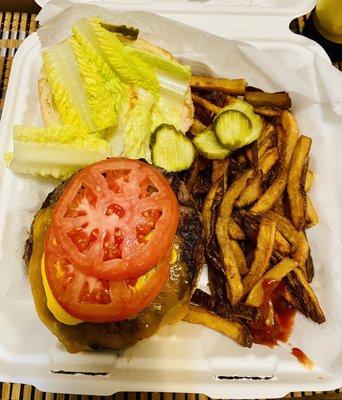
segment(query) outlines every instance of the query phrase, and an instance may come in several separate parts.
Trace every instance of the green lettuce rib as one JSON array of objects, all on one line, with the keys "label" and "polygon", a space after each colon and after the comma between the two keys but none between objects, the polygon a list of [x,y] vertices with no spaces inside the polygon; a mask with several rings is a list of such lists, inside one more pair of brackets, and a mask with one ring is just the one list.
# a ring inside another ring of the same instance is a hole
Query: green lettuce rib
[{"label": "green lettuce rib", "polygon": [[46,128],[28,127],[19,125],[14,127],[13,137],[14,143],[14,148],[13,155],[9,154],[4,156],[11,169],[19,173],[44,176],[51,176],[58,178],[65,179],[81,168],[85,166],[109,157],[110,151],[109,145],[105,140],[101,139],[99,134],[89,134],[80,132],[79,129],[71,126],[53,127]]},{"label": "green lettuce rib", "polygon": [[87,54],[77,40],[73,38],[68,39],[72,45],[75,52],[79,67],[80,72],[83,80],[87,96],[91,114],[91,118],[95,125],[97,130],[102,130],[117,124],[117,105],[119,98],[113,94],[113,93],[106,85],[97,71],[96,65],[88,58]]},{"label": "green lettuce rib", "polygon": [[117,34],[108,31],[101,26],[99,19],[94,18],[91,23],[94,32],[103,52],[105,55],[111,67],[125,83],[134,85],[145,89],[151,92],[156,96],[158,96],[159,88],[158,80],[153,68],[129,51],[119,39]]},{"label": "green lettuce rib", "polygon": [[69,125],[77,127],[82,131],[91,132],[96,131],[96,127],[91,118],[91,114],[89,105],[82,79],[74,52],[70,43],[65,41],[43,52],[43,64],[55,103],[63,123]]},{"label": "green lettuce rib", "polygon": [[125,48],[132,54],[133,54],[152,67],[170,74],[175,77],[189,82],[191,75],[191,67],[187,65],[183,65],[179,64],[153,53],[145,51],[133,46],[129,45]]}]

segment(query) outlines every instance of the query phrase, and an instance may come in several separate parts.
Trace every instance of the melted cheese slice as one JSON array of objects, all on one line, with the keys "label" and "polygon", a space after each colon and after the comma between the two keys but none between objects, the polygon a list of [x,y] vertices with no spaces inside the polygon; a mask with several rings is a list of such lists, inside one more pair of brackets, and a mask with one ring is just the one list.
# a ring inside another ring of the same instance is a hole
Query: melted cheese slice
[{"label": "melted cheese slice", "polygon": [[[65,311],[55,298],[52,292],[47,279],[45,269],[45,259],[43,254],[41,261],[41,272],[43,284],[46,295],[48,308],[57,320],[67,325],[76,325],[81,323],[85,321],[83,321],[76,318]],[[154,270],[151,270],[143,276],[138,279],[136,283],[135,287],[138,288],[146,283],[146,282],[152,274]],[[172,252],[171,260],[170,264],[174,264],[177,260],[178,256],[177,252],[173,247]]]},{"label": "melted cheese slice", "polygon": [[85,321],[83,321],[76,318],[65,311],[57,301],[54,296],[49,285],[46,275],[45,268],[45,259],[43,254],[41,261],[41,272],[43,284],[46,295],[48,308],[57,320],[67,325],[76,325],[81,323]]}]

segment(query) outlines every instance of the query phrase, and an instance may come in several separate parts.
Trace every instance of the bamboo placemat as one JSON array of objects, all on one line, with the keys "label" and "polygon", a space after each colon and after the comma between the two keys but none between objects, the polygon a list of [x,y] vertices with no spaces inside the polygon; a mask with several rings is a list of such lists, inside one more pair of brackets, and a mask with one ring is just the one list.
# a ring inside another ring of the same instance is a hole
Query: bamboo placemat
[{"label": "bamboo placemat", "polygon": [[[0,116],[2,110],[11,68],[13,57],[24,38],[37,29],[37,24],[35,20],[35,14],[22,13],[18,12],[0,12]],[[5,383],[0,383],[0,400],[101,400],[113,400],[111,399],[120,400],[208,400],[208,396],[202,395],[175,393],[140,393],[132,392],[118,393],[112,396],[93,396],[67,395],[51,393],[44,393],[29,385]],[[285,398],[297,398],[314,400],[333,399],[342,399],[342,389],[329,392],[297,392],[291,393]],[[295,33],[300,33],[306,20],[306,15],[293,21],[290,27]],[[342,60],[333,64],[342,71]]]}]

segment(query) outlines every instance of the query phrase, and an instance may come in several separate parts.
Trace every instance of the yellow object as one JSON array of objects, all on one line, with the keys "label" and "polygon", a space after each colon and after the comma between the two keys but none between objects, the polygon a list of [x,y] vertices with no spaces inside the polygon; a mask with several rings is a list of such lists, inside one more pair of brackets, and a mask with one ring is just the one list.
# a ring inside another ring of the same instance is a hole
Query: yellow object
[{"label": "yellow object", "polygon": [[317,30],[327,39],[333,42],[342,44],[342,0],[318,0],[317,2],[316,9],[314,15],[314,22]]},{"label": "yellow object", "polygon": [[[41,262],[41,271],[44,289],[46,294],[48,308],[57,320],[67,325],[76,325],[85,322],[74,317],[65,311],[55,298],[52,292],[47,279],[45,271],[45,264],[44,253]],[[139,289],[154,273],[154,268],[147,273],[138,279],[135,285],[135,289]],[[178,259],[177,251],[173,247],[172,251],[172,255],[170,265],[174,264]]]},{"label": "yellow object", "polygon": [[49,285],[46,275],[45,270],[45,259],[43,254],[41,261],[41,271],[43,283],[46,295],[48,308],[57,320],[67,325],[76,325],[85,322],[76,318],[71,315],[65,311],[57,301],[54,296]]}]

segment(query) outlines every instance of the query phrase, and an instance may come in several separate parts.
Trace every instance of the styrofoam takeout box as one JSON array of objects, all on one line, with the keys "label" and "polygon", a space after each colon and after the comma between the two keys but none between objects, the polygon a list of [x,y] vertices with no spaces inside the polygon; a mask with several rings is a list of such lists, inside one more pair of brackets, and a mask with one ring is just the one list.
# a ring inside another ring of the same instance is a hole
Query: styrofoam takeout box
[{"label": "styrofoam takeout box", "polygon": [[[250,349],[242,348],[216,332],[194,325],[183,323],[165,327],[156,335],[122,352],[105,351],[96,353],[68,354],[49,331],[40,322],[35,311],[21,256],[23,245],[27,232],[22,226],[28,227],[43,195],[53,188],[53,182],[38,186],[45,192],[33,196],[29,189],[33,178],[18,176],[6,169],[3,162],[0,169],[0,380],[32,384],[45,391],[84,394],[107,395],[120,391],[161,391],[202,393],[215,398],[262,398],[281,397],[292,391],[330,390],[342,386],[341,321],[330,312],[330,303],[341,297],[341,274],[336,273],[334,282],[317,248],[313,248],[313,255],[318,271],[314,286],[327,309],[329,329],[324,331],[298,314],[294,334],[296,344],[312,358],[316,366],[312,372],[304,368],[282,347],[271,349],[257,345]],[[114,3],[117,10],[137,9],[155,12],[227,38],[247,41],[287,66],[307,74],[311,85],[319,90],[320,84],[312,67],[314,58],[318,54],[327,58],[325,53],[317,44],[289,32],[288,27],[290,20],[313,7],[314,0],[292,1],[273,0],[235,1],[212,1],[201,3],[175,1],[144,2],[103,0],[103,3]],[[35,124],[41,122],[36,85],[41,64],[40,45],[36,34],[32,34],[20,47],[14,60],[0,127],[0,154],[11,148],[11,128],[16,123]],[[333,178],[320,174],[321,169],[317,167],[321,128],[324,121],[332,129],[330,123],[336,116],[326,108],[317,106],[313,121],[305,121],[306,108],[294,110],[301,123],[301,128],[311,132],[314,139],[311,161],[319,183]],[[341,232],[321,232],[313,228],[309,238],[316,241],[322,237],[322,244],[328,247],[338,246]],[[322,219],[327,218],[324,209],[325,196],[335,196],[321,191],[314,185],[312,195]],[[312,332],[312,338],[301,340],[301,332]],[[324,144],[333,148],[334,142]]]}]

